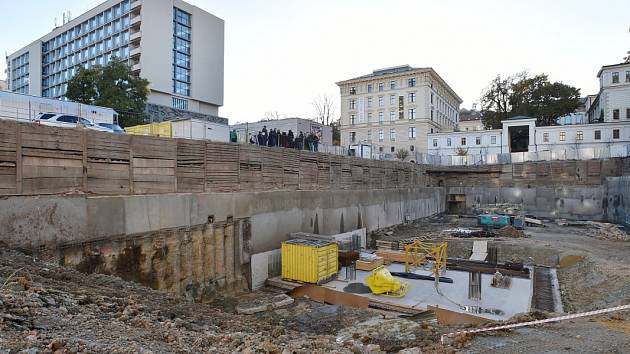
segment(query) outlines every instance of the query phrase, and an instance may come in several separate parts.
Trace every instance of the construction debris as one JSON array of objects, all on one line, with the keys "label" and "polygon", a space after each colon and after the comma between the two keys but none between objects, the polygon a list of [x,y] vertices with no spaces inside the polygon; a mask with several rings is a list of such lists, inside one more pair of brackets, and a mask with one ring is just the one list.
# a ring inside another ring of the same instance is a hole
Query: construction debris
[{"label": "construction debris", "polygon": [[623,228],[619,225],[609,223],[595,222],[591,221],[587,223],[587,227],[585,231],[586,235],[602,240],[619,241],[630,241],[630,234],[626,233]]},{"label": "construction debris", "polygon": [[492,287],[508,289],[511,285],[511,278],[507,276],[502,275],[498,270],[493,276],[491,281],[491,285]]},{"label": "construction debris", "polygon": [[505,226],[500,229],[496,231],[496,235],[500,237],[515,238],[522,238],[526,237],[526,234],[521,230],[519,230],[512,226],[508,225],[509,226]]},{"label": "construction debris", "polygon": [[240,304],[236,306],[236,312],[240,314],[245,314],[250,315],[261,312],[268,311],[275,309],[281,308],[289,305],[293,303],[294,299],[289,296],[284,294],[280,294],[275,296],[270,299],[265,298],[258,301],[249,301],[244,304]]}]

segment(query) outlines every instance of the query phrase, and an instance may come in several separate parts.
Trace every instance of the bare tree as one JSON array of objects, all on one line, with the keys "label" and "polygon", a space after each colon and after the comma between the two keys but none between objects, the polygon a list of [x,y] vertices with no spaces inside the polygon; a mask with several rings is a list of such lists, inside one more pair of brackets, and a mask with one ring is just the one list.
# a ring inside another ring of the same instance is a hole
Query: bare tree
[{"label": "bare tree", "polygon": [[270,121],[271,120],[277,120],[281,119],[283,115],[280,114],[279,111],[275,110],[276,111],[271,111],[265,112],[264,120]]},{"label": "bare tree", "polygon": [[397,159],[402,160],[400,161],[405,161],[405,160],[409,155],[409,151],[401,148],[397,150],[395,155]]},{"label": "bare tree", "polygon": [[336,105],[335,100],[331,98],[327,95],[323,94],[314,99],[312,103],[315,109],[316,116],[316,120],[323,125],[329,125],[332,120],[333,122],[336,109]]}]

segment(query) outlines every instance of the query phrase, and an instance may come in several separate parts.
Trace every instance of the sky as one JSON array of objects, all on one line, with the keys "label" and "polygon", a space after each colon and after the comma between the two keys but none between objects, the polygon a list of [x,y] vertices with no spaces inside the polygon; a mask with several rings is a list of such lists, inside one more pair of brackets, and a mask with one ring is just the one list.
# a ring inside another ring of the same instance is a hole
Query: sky
[{"label": "sky", "polygon": [[[433,67],[464,101],[461,107],[468,108],[478,101],[482,91],[497,74],[507,75],[526,70],[532,74],[546,73],[553,80],[580,88],[583,95],[598,93],[597,73],[601,66],[619,63],[630,48],[630,0],[624,0],[386,0],[187,0],[226,21],[225,50],[225,99],[219,115],[229,118],[231,123],[257,121],[270,112],[278,112],[281,116],[312,118],[315,114],[313,99],[324,94],[336,99],[339,116],[339,91],[335,82],[370,73],[375,69],[407,64],[416,67]],[[61,22],[62,12],[70,10],[75,17],[103,1],[99,0],[0,0],[0,13],[4,14],[0,27],[0,50],[12,53],[52,30],[55,16]],[[0,60],[0,69],[3,73],[7,63]]]}]

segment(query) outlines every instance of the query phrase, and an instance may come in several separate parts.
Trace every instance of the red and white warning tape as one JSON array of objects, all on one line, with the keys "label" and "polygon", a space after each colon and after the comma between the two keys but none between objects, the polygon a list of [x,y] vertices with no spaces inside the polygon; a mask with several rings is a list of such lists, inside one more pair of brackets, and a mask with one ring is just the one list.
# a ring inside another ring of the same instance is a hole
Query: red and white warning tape
[{"label": "red and white warning tape", "polygon": [[446,338],[464,334],[477,333],[522,327],[545,323],[554,322],[570,319],[578,318],[607,313],[624,310],[630,310],[630,304],[621,306],[598,310],[574,314],[540,320],[519,323],[486,328],[455,332],[442,335],[441,340],[443,344]]}]

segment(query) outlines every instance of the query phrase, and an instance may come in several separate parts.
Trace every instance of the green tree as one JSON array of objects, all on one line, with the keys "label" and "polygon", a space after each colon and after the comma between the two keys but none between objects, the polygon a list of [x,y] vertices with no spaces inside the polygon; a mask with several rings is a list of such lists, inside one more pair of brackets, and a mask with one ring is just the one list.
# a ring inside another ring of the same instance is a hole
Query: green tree
[{"label": "green tree", "polygon": [[82,103],[112,108],[119,113],[119,124],[124,127],[132,126],[143,123],[143,115],[147,98],[149,91],[148,86],[150,81],[133,75],[128,64],[114,57],[106,66],[96,66],[90,69],[81,69],[68,83],[68,89],[66,97],[70,100]]},{"label": "green tree", "polygon": [[409,151],[401,148],[397,150],[395,155],[398,160],[404,161],[409,155]]},{"label": "green tree", "polygon": [[541,126],[557,125],[557,118],[574,112],[580,105],[580,90],[574,87],[558,82],[550,83],[547,75],[542,74],[529,78],[525,78],[514,84],[510,101],[512,108],[511,115],[523,115],[537,118],[537,124]]},{"label": "green tree", "polygon": [[558,82],[551,83],[545,74],[530,77],[526,72],[522,72],[505,78],[497,76],[482,94],[481,101],[484,126],[488,129],[501,129],[501,121],[514,116],[523,115],[537,118],[537,125],[542,126],[555,125],[557,118],[571,113],[580,106],[580,89]]}]

